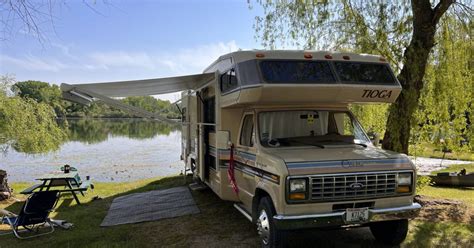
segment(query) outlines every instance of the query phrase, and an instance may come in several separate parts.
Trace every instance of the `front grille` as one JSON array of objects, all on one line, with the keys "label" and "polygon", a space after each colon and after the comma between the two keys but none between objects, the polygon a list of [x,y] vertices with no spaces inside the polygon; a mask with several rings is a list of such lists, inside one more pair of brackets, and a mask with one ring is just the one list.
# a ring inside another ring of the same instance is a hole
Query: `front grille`
[{"label": "front grille", "polygon": [[362,174],[359,173],[355,174],[343,174],[329,175],[313,176],[310,178],[311,190],[311,200],[316,201],[340,200],[351,199],[366,199],[380,197],[384,197],[396,195],[396,181],[397,173],[366,173]]}]

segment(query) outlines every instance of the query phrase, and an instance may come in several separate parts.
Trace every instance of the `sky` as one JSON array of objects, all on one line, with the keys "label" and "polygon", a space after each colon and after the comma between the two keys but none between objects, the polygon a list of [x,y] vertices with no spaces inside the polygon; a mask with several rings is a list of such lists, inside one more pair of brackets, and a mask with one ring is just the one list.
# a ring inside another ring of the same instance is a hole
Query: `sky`
[{"label": "sky", "polygon": [[[10,29],[0,43],[0,75],[14,76],[17,81],[36,80],[57,84],[66,83],[73,84],[155,78],[200,73],[221,55],[240,49],[262,49],[261,45],[255,38],[254,24],[255,16],[263,14],[261,8],[253,2],[251,10],[246,0],[121,0],[106,0],[100,1],[84,0],[53,0],[52,20],[45,15],[38,23],[44,36],[40,39],[17,21],[11,22]],[[167,94],[158,97],[172,101],[179,100],[179,94]],[[2,21],[9,17],[6,12],[1,12]],[[34,0],[38,3],[48,1]]]}]

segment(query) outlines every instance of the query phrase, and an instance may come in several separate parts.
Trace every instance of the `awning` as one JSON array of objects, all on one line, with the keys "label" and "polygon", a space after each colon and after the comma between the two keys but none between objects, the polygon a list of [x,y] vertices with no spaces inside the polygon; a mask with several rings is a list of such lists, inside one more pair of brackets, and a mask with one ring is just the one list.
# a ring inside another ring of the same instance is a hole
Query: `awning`
[{"label": "awning", "polygon": [[152,113],[140,108],[134,107],[110,97],[119,97],[138,96],[155,95],[182,91],[187,90],[198,90],[214,79],[216,73],[206,73],[204,74],[199,74],[176,77],[161,78],[153,79],[125,81],[102,83],[80,84],[61,84],[62,95],[65,100],[81,104],[88,105],[97,99],[109,105],[123,110],[137,116],[163,121],[174,122],[164,117],[159,113]]},{"label": "awning", "polygon": [[61,88],[62,92],[80,91],[82,90],[92,92],[109,97],[121,97],[136,96],[155,95],[176,92],[187,90],[196,90],[203,86],[214,78],[214,73],[207,73],[203,74],[199,74],[174,77],[139,80],[100,83],[80,84],[61,84]]}]

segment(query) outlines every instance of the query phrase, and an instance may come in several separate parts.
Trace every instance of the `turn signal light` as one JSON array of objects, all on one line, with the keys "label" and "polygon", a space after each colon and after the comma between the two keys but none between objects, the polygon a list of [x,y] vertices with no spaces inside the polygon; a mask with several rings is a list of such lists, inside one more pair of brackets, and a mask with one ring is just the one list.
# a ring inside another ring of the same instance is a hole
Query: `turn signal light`
[{"label": "turn signal light", "polygon": [[309,59],[313,58],[314,57],[310,54],[304,54],[304,58]]},{"label": "turn signal light", "polygon": [[398,186],[397,191],[397,193],[408,193],[412,190],[410,190],[410,186]]},{"label": "turn signal light", "polygon": [[305,200],[306,198],[306,194],[304,193],[290,193],[289,195],[289,199],[292,200]]}]

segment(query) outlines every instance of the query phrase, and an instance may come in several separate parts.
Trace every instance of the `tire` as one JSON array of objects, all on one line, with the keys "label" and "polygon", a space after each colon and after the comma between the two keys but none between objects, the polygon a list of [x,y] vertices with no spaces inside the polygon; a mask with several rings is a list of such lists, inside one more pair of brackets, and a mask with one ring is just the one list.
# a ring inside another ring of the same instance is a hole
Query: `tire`
[{"label": "tire", "polygon": [[281,247],[285,247],[287,243],[287,235],[286,231],[280,230],[276,228],[272,217],[276,214],[273,204],[270,197],[266,196],[260,199],[258,207],[257,218],[257,230],[261,240],[262,247],[267,248]]},{"label": "tire", "polygon": [[370,224],[370,228],[371,232],[377,241],[387,245],[398,245],[402,243],[405,239],[407,235],[408,231],[408,222],[407,218],[402,220],[375,222]]}]

